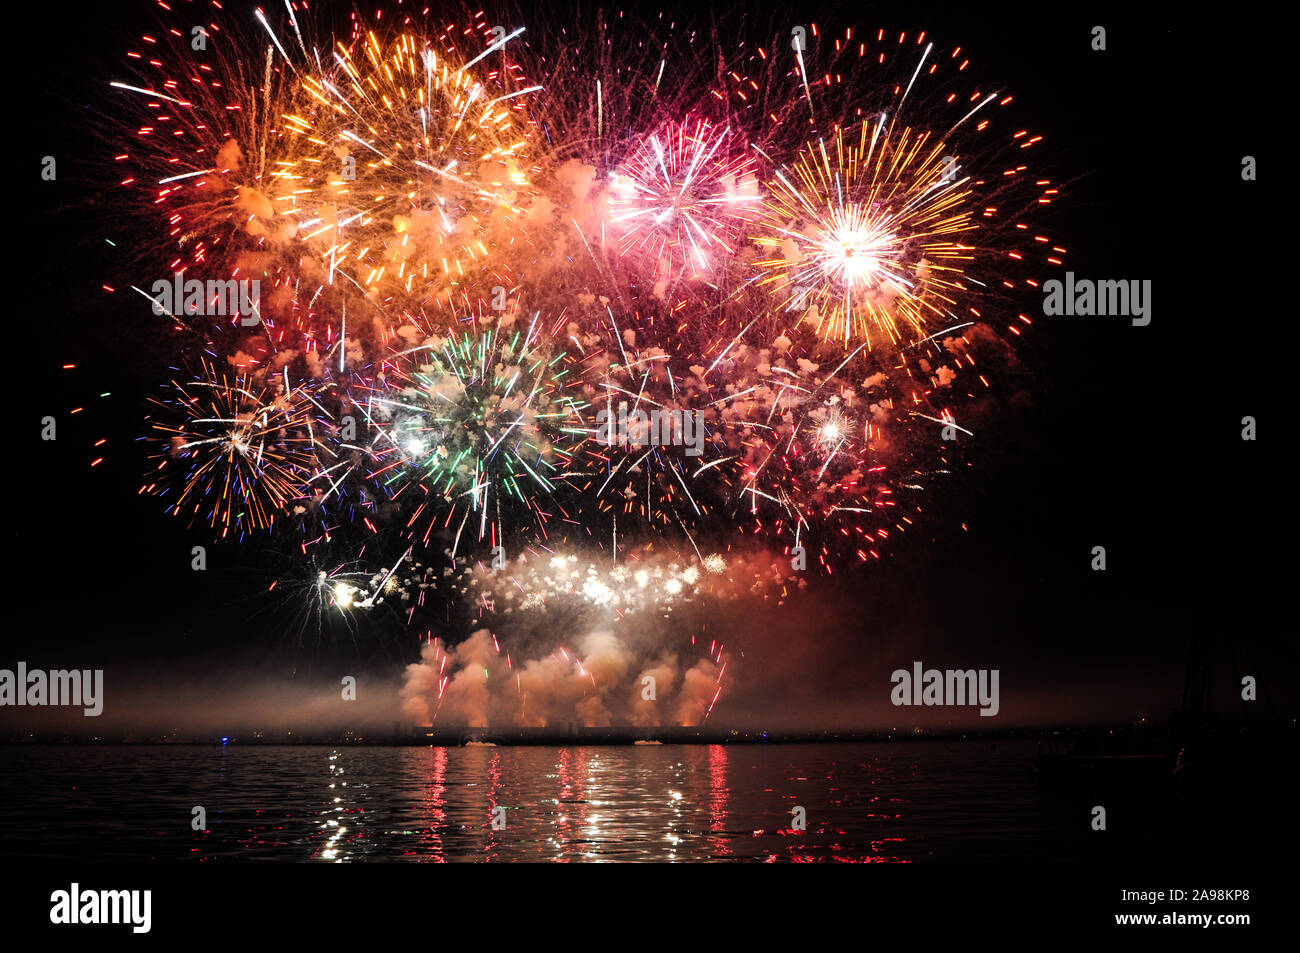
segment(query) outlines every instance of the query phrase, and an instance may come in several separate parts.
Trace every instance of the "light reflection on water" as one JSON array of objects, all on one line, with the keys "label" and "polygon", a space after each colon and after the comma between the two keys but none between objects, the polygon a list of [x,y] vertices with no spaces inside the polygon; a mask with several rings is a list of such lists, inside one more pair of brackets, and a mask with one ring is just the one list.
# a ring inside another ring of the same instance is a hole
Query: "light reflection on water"
[{"label": "light reflection on water", "polygon": [[[376,860],[453,861],[534,861],[723,860],[895,862],[1010,858],[1041,851],[1038,797],[1029,770],[1032,746],[955,743],[559,747],[8,747],[0,780],[0,850],[7,858],[76,857],[84,859],[258,859],[333,862]],[[207,810],[207,831],[191,830],[191,808],[199,804]],[[792,808],[806,811],[807,830],[792,830]],[[504,814],[504,829],[494,829],[493,818]]]}]

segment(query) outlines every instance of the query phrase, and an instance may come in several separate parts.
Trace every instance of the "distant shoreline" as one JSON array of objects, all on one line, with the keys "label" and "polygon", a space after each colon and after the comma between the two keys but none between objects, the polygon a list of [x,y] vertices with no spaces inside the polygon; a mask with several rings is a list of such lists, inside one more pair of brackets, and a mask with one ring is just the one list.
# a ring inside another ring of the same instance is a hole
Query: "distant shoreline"
[{"label": "distant shoreline", "polygon": [[[131,735],[117,738],[81,737],[48,734],[0,739],[0,745],[167,746],[291,747],[306,746],[386,747],[456,747],[471,742],[506,747],[546,746],[557,747],[634,745],[638,742],[657,741],[666,745],[892,743],[923,741],[1040,741],[1055,738],[1088,738],[1116,733],[1158,736],[1173,732],[1173,726],[1090,725],[1081,726],[1010,727],[996,730],[789,732],[736,731],[687,728],[651,728],[629,727],[554,729],[423,727],[399,733],[364,735],[354,732],[347,735],[327,734],[269,738],[252,735],[163,737],[139,737]],[[1251,733],[1293,733],[1296,727],[1290,721],[1249,725]],[[1224,724],[1217,729],[1228,733],[1243,730],[1246,726]]]}]

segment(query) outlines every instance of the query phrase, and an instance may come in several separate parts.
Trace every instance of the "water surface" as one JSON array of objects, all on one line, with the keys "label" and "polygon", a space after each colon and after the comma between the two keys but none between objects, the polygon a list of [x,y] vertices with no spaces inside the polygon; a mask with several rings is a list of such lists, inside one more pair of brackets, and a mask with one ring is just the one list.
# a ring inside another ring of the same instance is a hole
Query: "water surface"
[{"label": "water surface", "polygon": [[[1036,786],[1032,773],[1033,744],[973,742],[532,747],[10,746],[0,749],[0,852],[6,858],[147,860],[412,861],[737,860],[896,862],[1026,859],[1057,854],[1069,840],[1059,812]],[[206,831],[191,829],[194,806],[206,809]],[[807,829],[794,828],[800,807]]]}]

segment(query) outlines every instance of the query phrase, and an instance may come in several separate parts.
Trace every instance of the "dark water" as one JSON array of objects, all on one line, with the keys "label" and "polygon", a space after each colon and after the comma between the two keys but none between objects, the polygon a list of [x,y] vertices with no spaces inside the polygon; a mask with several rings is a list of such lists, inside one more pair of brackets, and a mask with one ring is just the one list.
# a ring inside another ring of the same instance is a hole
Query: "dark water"
[{"label": "dark water", "polygon": [[[0,854],[6,859],[214,860],[241,859],[335,862],[378,860],[436,861],[715,860],[902,862],[1072,858],[1089,837],[1082,804],[1045,793],[1032,775],[1033,744],[973,742],[591,747],[130,747],[0,746]],[[191,829],[194,805],[206,808],[207,830]],[[505,807],[505,830],[492,829],[493,807]],[[791,829],[796,805],[806,812],[806,830]]]}]

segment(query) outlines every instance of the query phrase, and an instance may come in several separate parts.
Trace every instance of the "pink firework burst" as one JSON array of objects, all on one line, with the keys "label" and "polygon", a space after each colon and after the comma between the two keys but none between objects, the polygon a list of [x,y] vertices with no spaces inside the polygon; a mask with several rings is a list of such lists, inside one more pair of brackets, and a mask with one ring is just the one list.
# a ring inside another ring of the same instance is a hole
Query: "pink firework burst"
[{"label": "pink firework burst", "polygon": [[619,235],[620,253],[625,257],[642,256],[654,265],[656,275],[667,276],[677,273],[689,278],[705,275],[734,253],[743,224],[752,218],[758,207],[759,195],[754,163],[731,130],[701,119],[682,123],[671,122],[639,143],[612,176],[609,197],[610,219]]}]

